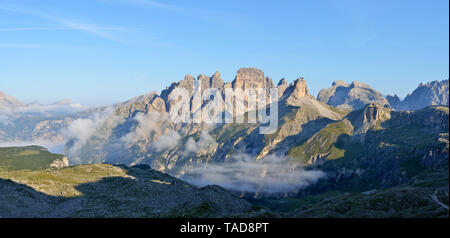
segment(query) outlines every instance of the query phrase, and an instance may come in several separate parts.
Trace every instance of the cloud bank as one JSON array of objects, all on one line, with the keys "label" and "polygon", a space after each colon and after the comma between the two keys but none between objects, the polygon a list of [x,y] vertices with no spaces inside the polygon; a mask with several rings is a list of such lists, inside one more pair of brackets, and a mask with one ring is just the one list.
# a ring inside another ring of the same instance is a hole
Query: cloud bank
[{"label": "cloud bank", "polygon": [[115,125],[123,121],[117,116],[113,114],[114,112],[113,108],[108,108],[103,111],[95,113],[87,118],[83,118],[75,120],[74,122],[63,131],[64,136],[71,139],[70,141],[71,145],[67,149],[66,153],[71,163],[72,162],[77,163],[81,162],[80,156],[81,150],[88,142],[92,137],[97,136],[101,137],[106,135],[105,131],[100,130],[103,128],[111,128]]},{"label": "cloud bank", "polygon": [[280,156],[270,155],[260,160],[256,160],[250,156],[245,154],[234,155],[230,160],[220,163],[209,164],[193,168],[181,178],[197,186],[202,187],[208,185],[215,184],[231,190],[251,192],[280,193],[291,192],[295,192],[317,182],[321,178],[323,178],[327,175],[323,172],[318,170],[307,170],[290,162],[289,158]]}]

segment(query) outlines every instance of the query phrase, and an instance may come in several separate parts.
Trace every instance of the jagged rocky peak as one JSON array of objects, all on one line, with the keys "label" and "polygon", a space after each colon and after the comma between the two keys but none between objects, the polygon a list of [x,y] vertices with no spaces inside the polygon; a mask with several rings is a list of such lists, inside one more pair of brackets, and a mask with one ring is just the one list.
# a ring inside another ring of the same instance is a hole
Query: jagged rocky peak
[{"label": "jagged rocky peak", "polygon": [[216,71],[212,76],[208,76],[201,74],[197,77],[198,82],[199,82],[203,92],[204,89],[210,88],[213,88],[222,89],[224,85],[224,81],[222,79],[219,71]]},{"label": "jagged rocky peak", "polygon": [[232,83],[234,89],[239,88],[245,90],[245,89],[254,88],[252,89],[260,88],[264,88],[268,89],[270,88],[274,88],[274,84],[271,78],[267,77],[267,79],[264,75],[264,73],[262,70],[255,68],[242,68],[237,71],[237,74],[235,79]]},{"label": "jagged rocky peak", "polygon": [[156,91],[154,91],[131,99],[127,101],[116,105],[115,108],[115,113],[124,117],[124,118],[133,117],[137,111],[147,113],[151,111],[156,111],[160,113],[165,113],[166,109],[165,101],[160,97]]},{"label": "jagged rocky peak", "polygon": [[284,78],[283,78],[278,82],[277,86],[278,90],[278,96],[279,98],[282,97],[285,91],[289,86],[289,85],[288,81]]},{"label": "jagged rocky peak", "polygon": [[192,92],[193,90],[193,89],[195,78],[189,74],[187,74],[184,79],[185,80],[180,81],[178,85],[176,86],[181,87],[188,89],[189,92]]},{"label": "jagged rocky peak", "polygon": [[294,91],[294,95],[297,97],[301,97],[310,96],[309,91],[307,87],[306,82],[303,77],[302,77],[294,81],[295,88]]},{"label": "jagged rocky peak", "polygon": [[437,105],[449,105],[449,82],[447,78],[446,80],[429,82],[425,84],[421,82],[419,85],[412,93],[407,95],[404,100],[400,100],[397,96],[387,96],[386,98],[394,109],[399,110],[417,110],[428,106]]},{"label": "jagged rocky peak", "polygon": [[221,79],[221,75],[219,71],[216,71],[213,75],[212,77],[216,79]]},{"label": "jagged rocky peak", "polygon": [[287,87],[289,83],[288,82],[286,78],[282,78],[278,83],[277,85],[280,86],[287,85]]},{"label": "jagged rocky peak", "polygon": [[310,96],[309,91],[307,87],[305,79],[302,77],[300,77],[289,85],[289,86],[285,91],[284,95],[290,98],[297,99],[308,96]]},{"label": "jagged rocky peak", "polygon": [[393,108],[397,110],[400,109],[402,102],[402,101],[397,95],[391,96],[392,95],[387,95],[386,98],[389,103],[391,106]]},{"label": "jagged rocky peak", "polygon": [[387,100],[383,96],[383,95],[366,84],[358,81],[354,81],[350,84],[348,84],[341,80],[333,82],[332,87],[326,89],[322,89],[319,93],[317,97],[318,101],[322,102],[334,107],[340,107],[352,110],[357,110],[363,108],[366,104],[371,103],[376,103],[383,106],[389,104]]}]

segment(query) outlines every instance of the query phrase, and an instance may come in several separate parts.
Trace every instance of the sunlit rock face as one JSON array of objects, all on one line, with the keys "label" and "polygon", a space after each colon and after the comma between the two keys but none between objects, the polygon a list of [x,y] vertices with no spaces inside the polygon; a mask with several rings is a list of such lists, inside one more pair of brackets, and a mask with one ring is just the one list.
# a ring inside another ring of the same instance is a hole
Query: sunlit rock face
[{"label": "sunlit rock face", "polygon": [[346,83],[342,80],[333,82],[332,87],[326,89],[322,89],[319,93],[317,97],[318,101],[322,102],[334,107],[340,107],[348,109],[355,110],[363,108],[366,104],[371,103],[375,103],[381,105],[389,105],[388,101],[384,98],[382,94],[377,91],[373,89],[368,85],[358,81],[354,81],[350,84]]}]

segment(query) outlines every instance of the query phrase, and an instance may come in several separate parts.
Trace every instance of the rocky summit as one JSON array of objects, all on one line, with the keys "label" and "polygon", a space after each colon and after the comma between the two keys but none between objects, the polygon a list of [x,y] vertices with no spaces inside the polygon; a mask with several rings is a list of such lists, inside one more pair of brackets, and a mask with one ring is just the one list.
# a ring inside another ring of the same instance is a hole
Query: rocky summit
[{"label": "rocky summit", "polygon": [[340,107],[353,110],[359,109],[363,107],[368,103],[376,103],[382,105],[389,105],[388,101],[384,98],[382,94],[377,91],[373,89],[368,85],[358,81],[354,81],[350,84],[348,84],[344,81],[335,81],[330,88],[326,89],[322,89],[317,96],[317,100],[321,102],[325,103],[334,107]]},{"label": "rocky summit", "polygon": [[449,83],[448,79],[446,80],[429,82],[425,84],[421,83],[413,92],[409,94],[402,100],[396,95],[392,96],[388,95],[386,98],[394,109],[399,110],[416,110],[421,109],[427,106],[438,105],[449,105]]}]

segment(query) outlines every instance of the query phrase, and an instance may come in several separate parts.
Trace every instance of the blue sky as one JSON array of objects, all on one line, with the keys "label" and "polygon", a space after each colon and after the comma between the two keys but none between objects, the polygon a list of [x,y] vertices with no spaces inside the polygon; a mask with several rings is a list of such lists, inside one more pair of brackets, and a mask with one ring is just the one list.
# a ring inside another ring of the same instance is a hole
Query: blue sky
[{"label": "blue sky", "polygon": [[123,101],[148,92],[162,89],[174,81],[182,80],[186,73],[196,76],[201,73],[211,75],[218,69],[225,81],[231,81],[239,67],[259,67],[277,83],[283,76],[292,81],[301,76],[305,78],[312,93],[316,96],[320,89],[329,87],[334,80],[352,81],[357,80],[367,83],[384,94],[398,94],[403,97],[421,82],[446,79],[449,73],[449,0],[418,1],[414,0],[330,0],[289,1],[237,0],[218,1],[108,0],[13,0],[0,0],[0,90],[25,102],[37,100],[48,103],[65,98],[84,104],[105,104]]}]

